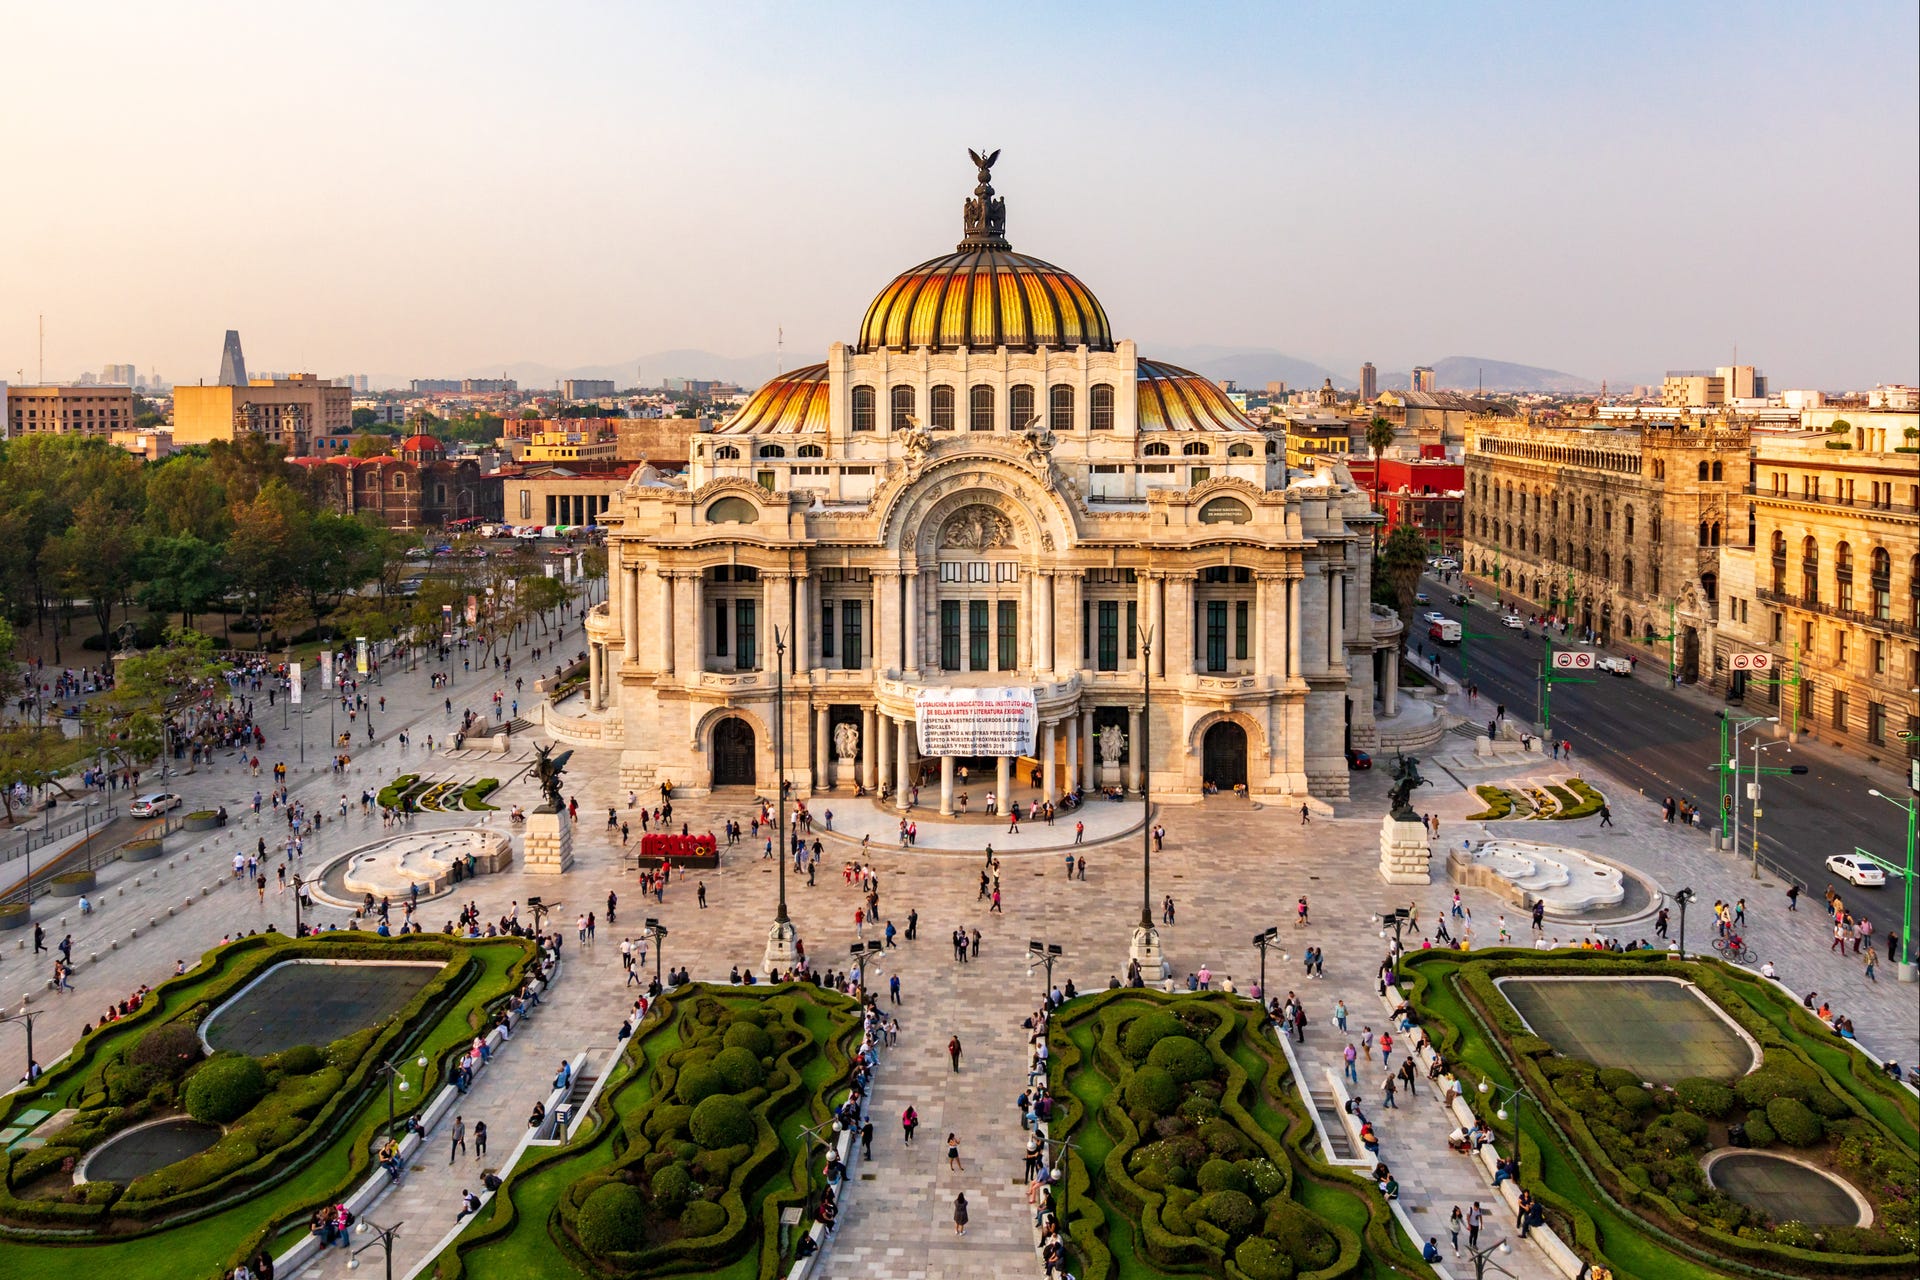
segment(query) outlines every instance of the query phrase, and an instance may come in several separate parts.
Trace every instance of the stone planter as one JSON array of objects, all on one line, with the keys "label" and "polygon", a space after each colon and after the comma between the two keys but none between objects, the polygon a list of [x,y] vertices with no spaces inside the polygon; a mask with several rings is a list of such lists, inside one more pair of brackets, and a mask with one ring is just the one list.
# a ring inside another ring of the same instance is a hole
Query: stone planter
[{"label": "stone planter", "polygon": [[31,917],[29,908],[22,904],[0,904],[0,931],[23,928],[29,924]]},{"label": "stone planter", "polygon": [[49,892],[55,897],[76,897],[95,891],[97,884],[95,873],[91,871],[77,871],[54,876],[49,882]]},{"label": "stone planter", "polygon": [[162,839],[154,838],[129,842],[120,848],[120,860],[126,862],[140,862],[156,860],[161,856],[164,850],[164,843]]},{"label": "stone planter", "polygon": [[219,825],[217,810],[202,810],[188,813],[183,818],[184,829],[193,832],[202,832],[216,829]]}]

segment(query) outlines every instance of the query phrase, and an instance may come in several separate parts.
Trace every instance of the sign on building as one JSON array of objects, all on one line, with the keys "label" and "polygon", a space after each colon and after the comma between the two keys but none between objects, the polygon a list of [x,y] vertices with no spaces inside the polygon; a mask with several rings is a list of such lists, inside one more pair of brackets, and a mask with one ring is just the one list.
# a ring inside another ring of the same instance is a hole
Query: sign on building
[{"label": "sign on building", "polygon": [[921,756],[991,757],[1033,755],[1037,725],[1037,708],[1032,688],[999,687],[916,691],[915,704],[918,746]]},{"label": "sign on building", "polygon": [[1771,669],[1773,654],[1761,652],[1740,652],[1729,655],[1729,668],[1738,671],[1765,671]]},{"label": "sign on building", "polygon": [[1595,656],[1592,652],[1557,651],[1552,654],[1552,666],[1557,669],[1592,669],[1595,664]]}]

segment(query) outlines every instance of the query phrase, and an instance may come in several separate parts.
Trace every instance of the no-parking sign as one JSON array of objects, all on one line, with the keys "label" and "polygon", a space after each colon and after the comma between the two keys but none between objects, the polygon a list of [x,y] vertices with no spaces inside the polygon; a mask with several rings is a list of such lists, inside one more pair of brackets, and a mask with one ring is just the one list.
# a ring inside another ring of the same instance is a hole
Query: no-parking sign
[{"label": "no-parking sign", "polygon": [[1592,669],[1595,664],[1595,656],[1592,652],[1560,651],[1552,655],[1552,666],[1557,669]]},{"label": "no-parking sign", "polygon": [[1772,654],[1757,652],[1742,652],[1729,655],[1729,668],[1738,671],[1765,671],[1771,669],[1773,658]]}]

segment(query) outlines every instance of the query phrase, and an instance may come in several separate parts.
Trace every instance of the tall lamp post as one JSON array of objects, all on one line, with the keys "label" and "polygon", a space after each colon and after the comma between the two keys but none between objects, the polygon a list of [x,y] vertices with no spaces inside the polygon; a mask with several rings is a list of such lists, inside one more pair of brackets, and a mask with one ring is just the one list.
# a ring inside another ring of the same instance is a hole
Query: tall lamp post
[{"label": "tall lamp post", "polygon": [[1509,1105],[1513,1110],[1514,1136],[1514,1162],[1513,1179],[1518,1187],[1521,1167],[1521,1143],[1519,1105],[1528,1097],[1518,1085],[1511,1088],[1493,1085],[1483,1078],[1477,1089],[1483,1096],[1491,1094],[1497,1106],[1496,1119],[1507,1120]]},{"label": "tall lamp post", "polygon": [[1685,946],[1685,932],[1687,907],[1698,896],[1692,888],[1688,887],[1673,894],[1673,901],[1680,907],[1680,927],[1678,943],[1678,958],[1684,961],[1686,957]]},{"label": "tall lamp post", "polygon": [[786,839],[785,725],[784,684],[785,654],[790,633],[775,627],[774,633],[776,688],[776,712],[774,728],[776,839],[776,864],[778,895],[775,919],[769,930],[762,966],[770,978],[783,970],[791,970],[794,964],[796,931],[789,916],[786,894],[785,870],[790,854]]},{"label": "tall lamp post", "polygon": [[[1715,714],[1721,722],[1722,759],[1717,762],[1715,771],[1720,775],[1722,803],[1720,818],[1723,836],[1728,833],[1727,825],[1731,822],[1731,842],[1725,846],[1734,852],[1738,851],[1740,830],[1739,761],[1739,737],[1745,730],[1759,724],[1778,723],[1778,716],[1733,718],[1722,711]],[[1729,734],[1732,746],[1729,751]]]},{"label": "tall lamp post", "polygon": [[1512,1276],[1511,1272],[1491,1259],[1495,1253],[1507,1254],[1511,1252],[1511,1247],[1505,1238],[1483,1248],[1468,1246],[1473,1262],[1475,1280],[1485,1280],[1486,1273],[1489,1268],[1503,1275]]},{"label": "tall lamp post", "polygon": [[1151,715],[1151,687],[1153,627],[1139,627],[1143,697],[1143,710],[1138,748],[1141,754],[1141,789],[1143,848],[1142,877],[1142,915],[1133,932],[1129,958],[1139,965],[1143,973],[1150,967],[1158,972],[1163,960],[1161,943],[1153,921],[1150,877],[1153,830],[1150,795],[1151,759],[1150,751]]},{"label": "tall lamp post", "polygon": [[[1778,746],[1784,747],[1791,753],[1792,746],[1790,741],[1756,742],[1753,748],[1752,777],[1752,794],[1753,804],[1751,812],[1752,839],[1751,862],[1751,879],[1759,879],[1758,863],[1760,836],[1760,820],[1762,813],[1758,780],[1761,772],[1760,757],[1763,750]],[[1806,770],[1803,765],[1794,770],[1803,774]]]},{"label": "tall lamp post", "polygon": [[36,1064],[33,1047],[33,1020],[40,1015],[40,1011],[33,1011],[24,999],[17,1014],[0,1014],[0,1024],[17,1023],[23,1026],[26,1036],[27,1068],[22,1080],[30,1084],[34,1077]]},{"label": "tall lamp post", "polygon": [[[383,1061],[375,1065],[374,1070],[385,1075],[387,1086],[387,1098],[389,1106],[389,1121],[388,1130],[390,1134],[397,1122],[395,1100],[395,1084],[397,1079],[399,1092],[404,1093],[410,1091],[410,1082],[403,1077],[404,1064],[397,1065],[391,1061]],[[424,1071],[429,1065],[429,1059],[423,1055],[417,1059],[416,1065]]]},{"label": "tall lamp post", "polygon": [[392,1280],[392,1245],[403,1222],[396,1222],[391,1228],[368,1222],[363,1216],[356,1225],[356,1230],[363,1236],[371,1231],[379,1233],[377,1238],[354,1249],[348,1260],[348,1269],[357,1270],[360,1264],[359,1254],[377,1245],[383,1248],[386,1279]]},{"label": "tall lamp post", "polygon": [[668,934],[668,930],[662,926],[657,918],[649,917],[644,920],[644,926],[641,937],[654,941],[656,969],[655,977],[657,986],[664,986],[661,980],[663,940]]},{"label": "tall lamp post", "polygon": [[[1882,799],[1904,810],[1907,816],[1905,867],[1899,872],[1904,878],[1903,900],[1904,904],[1903,930],[1901,941],[1902,956],[1887,957],[1895,965],[1897,980],[1911,982],[1916,980],[1916,953],[1913,936],[1915,909],[1916,846],[1920,838],[1920,799],[1909,801],[1898,800],[1876,789],[1870,789],[1869,794]],[[1909,766],[1916,784],[1920,784],[1920,761]]]},{"label": "tall lamp post", "polygon": [[1257,998],[1264,1004],[1267,998],[1267,965],[1268,951],[1273,947],[1280,945],[1277,941],[1279,934],[1278,926],[1272,926],[1253,936],[1252,943],[1260,952],[1260,968],[1259,987]]},{"label": "tall lamp post", "polygon": [[1029,943],[1027,973],[1030,978],[1033,974],[1036,966],[1044,966],[1045,970],[1044,990],[1050,994],[1052,988],[1052,977],[1055,964],[1063,959],[1063,947],[1059,944],[1048,944],[1035,938]]}]

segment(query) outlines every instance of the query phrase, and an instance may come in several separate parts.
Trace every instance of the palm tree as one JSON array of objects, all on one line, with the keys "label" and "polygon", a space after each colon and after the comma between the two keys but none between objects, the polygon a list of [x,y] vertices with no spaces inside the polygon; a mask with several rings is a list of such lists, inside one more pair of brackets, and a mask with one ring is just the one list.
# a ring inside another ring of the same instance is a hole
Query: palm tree
[{"label": "palm tree", "polygon": [[1425,569],[1428,547],[1425,533],[1416,525],[1410,522],[1395,527],[1388,537],[1377,563],[1392,593],[1395,608],[1403,624],[1401,643],[1403,650],[1412,635],[1412,622],[1419,580]]},{"label": "palm tree", "polygon": [[[1373,505],[1376,513],[1380,508],[1381,471],[1380,461],[1385,449],[1393,444],[1396,434],[1392,423],[1383,417],[1375,416],[1368,425],[1364,439],[1374,458],[1373,483]],[[1376,528],[1375,543],[1379,544],[1379,536]]]}]

